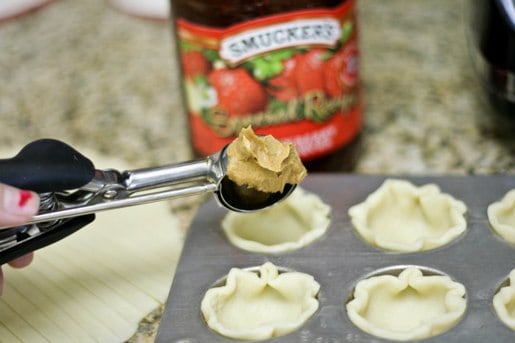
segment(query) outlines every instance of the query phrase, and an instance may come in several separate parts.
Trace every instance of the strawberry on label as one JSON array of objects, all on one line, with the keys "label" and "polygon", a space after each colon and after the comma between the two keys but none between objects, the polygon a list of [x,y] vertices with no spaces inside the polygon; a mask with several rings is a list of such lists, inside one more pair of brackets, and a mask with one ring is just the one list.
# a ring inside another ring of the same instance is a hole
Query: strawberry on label
[{"label": "strawberry on label", "polygon": [[297,84],[296,75],[296,69],[298,57],[297,55],[282,62],[283,66],[283,69],[282,73],[270,79],[268,82],[269,87],[268,88],[269,93],[276,97],[278,99],[282,101],[287,101],[291,100],[295,98],[299,95]]},{"label": "strawberry on label", "polygon": [[316,91],[324,91],[324,65],[325,61],[324,56],[326,56],[326,50],[315,48],[300,56],[297,65],[295,75],[296,73],[296,80],[298,89],[300,94],[303,95],[309,92]]},{"label": "strawberry on label", "polygon": [[183,72],[185,77],[189,78],[193,78],[197,75],[205,75],[211,70],[211,66],[210,62],[206,60],[202,53],[198,51],[181,51],[181,57]]},{"label": "strawberry on label", "polygon": [[265,109],[267,102],[267,95],[262,85],[252,78],[248,72],[242,66],[234,69],[229,69],[225,68],[212,71],[207,77],[216,92],[218,102],[217,106],[226,111],[228,115],[236,116],[259,112]]},{"label": "strawberry on label", "polygon": [[330,97],[337,97],[349,89],[356,85],[358,77],[358,50],[355,42],[350,42],[341,49],[331,58],[327,61],[325,71],[324,69],[325,85],[325,90]]}]

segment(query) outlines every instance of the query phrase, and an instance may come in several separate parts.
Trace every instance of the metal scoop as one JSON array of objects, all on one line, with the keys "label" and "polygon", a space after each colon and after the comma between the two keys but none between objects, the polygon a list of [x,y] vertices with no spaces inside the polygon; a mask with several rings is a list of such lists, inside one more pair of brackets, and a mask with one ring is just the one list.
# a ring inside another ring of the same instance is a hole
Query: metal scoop
[{"label": "metal scoop", "polygon": [[[240,212],[256,211],[270,206],[284,199],[295,189],[296,185],[287,184],[282,192],[268,193],[234,183],[226,175],[228,160],[225,148],[207,158],[157,167],[125,171],[121,172],[115,169],[97,170],[90,160],[65,143],[56,140],[44,139],[27,144],[14,158],[0,160],[0,182],[20,188],[32,190],[39,193],[41,200],[39,213],[30,221],[19,227],[0,231],[0,264],[9,260],[2,259],[4,251],[21,245],[32,240],[41,240],[44,244],[32,244],[27,252],[56,241],[77,230],[76,224],[69,234],[65,227],[71,218],[82,217],[102,211],[148,203],[174,198],[214,192],[219,203],[230,210]],[[80,223],[79,228],[93,220],[93,216],[85,223]],[[13,254],[9,254],[9,258],[13,258]]]}]

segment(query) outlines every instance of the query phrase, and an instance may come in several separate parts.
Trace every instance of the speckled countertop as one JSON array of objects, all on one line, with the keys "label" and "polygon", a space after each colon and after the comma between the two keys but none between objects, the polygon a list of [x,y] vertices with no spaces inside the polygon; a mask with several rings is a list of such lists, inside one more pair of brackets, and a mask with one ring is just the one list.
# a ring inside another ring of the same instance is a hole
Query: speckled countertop
[{"label": "speckled countertop", "polygon": [[[42,137],[54,137],[70,143],[78,148],[85,147],[121,157],[140,167],[184,160],[192,158],[178,87],[178,69],[174,59],[174,46],[169,23],[139,19],[114,11],[105,0],[63,1],[58,0],[41,10],[17,19],[0,23],[0,144],[7,146],[21,146],[31,140]],[[515,136],[512,129],[495,118],[487,104],[472,68],[466,41],[461,0],[359,0],[360,20],[361,69],[366,98],[366,119],[363,134],[363,149],[354,172],[375,174],[386,173],[515,173]],[[161,309],[157,309],[143,322],[139,331],[132,341],[153,340]],[[186,228],[197,202],[181,203],[173,210],[183,217]]]}]

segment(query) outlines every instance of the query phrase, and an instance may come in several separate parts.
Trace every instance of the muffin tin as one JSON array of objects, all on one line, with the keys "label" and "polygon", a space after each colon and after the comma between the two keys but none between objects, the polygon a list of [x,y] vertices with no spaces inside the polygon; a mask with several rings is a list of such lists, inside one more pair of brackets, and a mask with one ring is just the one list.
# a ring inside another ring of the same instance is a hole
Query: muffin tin
[{"label": "muffin tin", "polygon": [[160,325],[156,341],[186,343],[235,341],[219,335],[208,328],[201,315],[200,303],[206,291],[226,276],[231,267],[253,268],[269,261],[279,267],[311,274],[321,286],[318,297],[320,304],[318,311],[300,329],[269,342],[381,342],[386,341],[359,330],[348,318],[345,307],[358,281],[379,272],[390,272],[413,266],[450,276],[453,280],[461,283],[466,287],[467,309],[463,318],[455,327],[440,335],[424,340],[428,342],[515,342],[515,333],[501,322],[493,310],[492,299],[501,285],[505,284],[511,270],[515,268],[515,247],[493,232],[490,227],[486,214],[488,205],[502,198],[507,192],[515,187],[515,176],[395,176],[391,178],[407,180],[418,186],[429,183],[436,183],[443,191],[464,202],[467,206],[467,231],[448,245],[429,251],[409,253],[388,252],[370,245],[359,237],[349,220],[348,211],[349,207],[361,202],[381,185],[388,176],[347,175],[341,174],[311,174],[302,184],[303,188],[320,196],[332,209],[331,224],[325,235],[308,246],[295,251],[279,254],[261,254],[244,251],[229,243],[219,225],[226,213],[214,200],[209,200],[199,208],[189,230]]}]

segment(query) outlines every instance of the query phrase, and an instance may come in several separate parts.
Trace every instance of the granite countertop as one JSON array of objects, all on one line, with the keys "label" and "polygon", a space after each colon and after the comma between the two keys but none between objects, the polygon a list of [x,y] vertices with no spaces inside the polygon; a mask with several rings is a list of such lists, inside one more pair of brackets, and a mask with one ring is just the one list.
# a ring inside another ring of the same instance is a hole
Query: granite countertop
[{"label": "granite countertop", "polygon": [[[0,119],[2,123],[0,141],[3,146],[22,146],[31,140],[42,137],[52,137],[64,140],[80,149],[84,147],[123,158],[137,166],[146,166],[186,160],[193,157],[189,142],[186,120],[180,98],[175,50],[170,22],[139,19],[113,10],[105,0],[76,1],[57,1],[29,15],[0,23]],[[466,40],[462,0],[391,0],[387,1],[359,0],[361,69],[365,92],[366,107],[363,148],[354,172],[368,174],[449,174],[515,173],[515,138],[510,127],[495,116],[487,104],[472,66]],[[162,309],[158,309],[142,322],[139,332],[131,341],[153,340]],[[185,228],[199,201],[178,204],[173,211],[184,218]]]}]

